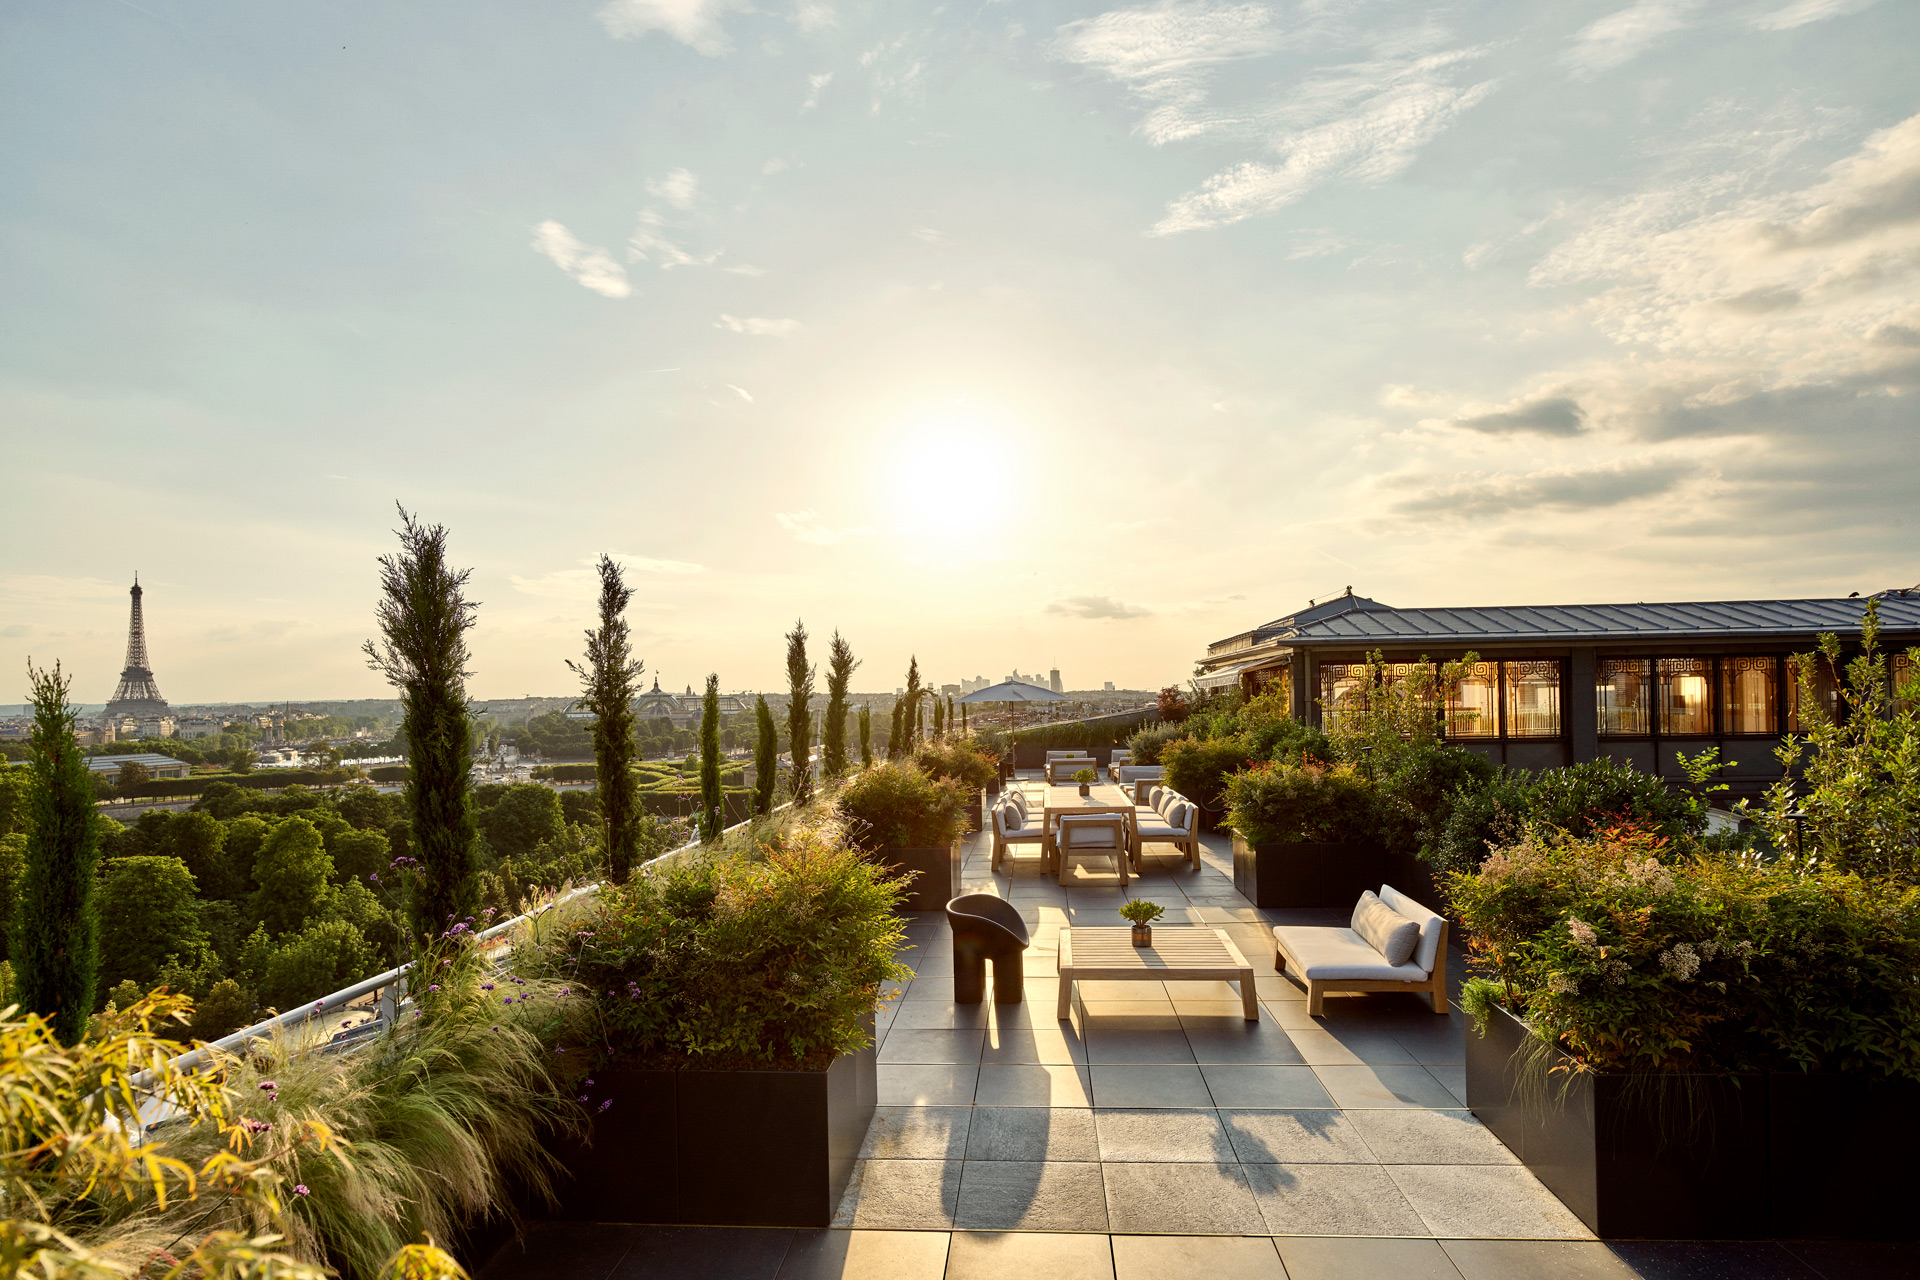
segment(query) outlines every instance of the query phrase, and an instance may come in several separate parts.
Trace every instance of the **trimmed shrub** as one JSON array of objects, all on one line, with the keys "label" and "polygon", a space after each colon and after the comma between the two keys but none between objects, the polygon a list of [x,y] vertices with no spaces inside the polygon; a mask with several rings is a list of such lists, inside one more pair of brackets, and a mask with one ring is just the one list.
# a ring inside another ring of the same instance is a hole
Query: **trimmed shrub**
[{"label": "trimmed shrub", "polygon": [[1177,739],[1164,745],[1159,754],[1167,785],[1198,804],[1211,814],[1218,814],[1225,806],[1225,789],[1228,776],[1247,768],[1252,761],[1247,740],[1236,736],[1202,741],[1189,738]]},{"label": "trimmed shrub", "polygon": [[654,1066],[693,1065],[710,1068],[817,1069],[868,1042],[861,1020],[873,1009],[883,983],[906,974],[893,957],[905,934],[895,909],[900,891],[878,867],[838,840],[832,827],[816,824],[783,832],[754,856],[698,856],[602,892],[584,926],[553,946],[545,961],[551,973],[574,976],[606,995],[600,1004],[613,1057]]},{"label": "trimmed shrub", "polygon": [[896,761],[876,765],[857,774],[841,791],[836,804],[847,820],[847,840],[859,849],[870,851],[894,847],[924,848],[948,846],[963,833],[968,792],[959,782],[949,778],[935,780],[909,761]]},{"label": "trimmed shrub", "polygon": [[1225,790],[1231,827],[1252,845],[1295,843],[1339,843],[1369,839],[1375,831],[1376,805],[1372,788],[1348,765],[1330,766],[1315,760],[1304,763],[1263,762],[1226,778]]},{"label": "trimmed shrub", "polygon": [[951,778],[972,794],[983,788],[997,777],[997,761],[971,739],[949,738],[944,741],[924,744],[915,755],[915,764],[930,777],[936,779]]},{"label": "trimmed shrub", "polygon": [[1127,739],[1127,748],[1132,752],[1131,763],[1141,765],[1161,765],[1161,751],[1166,744],[1179,739],[1192,737],[1192,733],[1177,723],[1151,724],[1138,730]]}]

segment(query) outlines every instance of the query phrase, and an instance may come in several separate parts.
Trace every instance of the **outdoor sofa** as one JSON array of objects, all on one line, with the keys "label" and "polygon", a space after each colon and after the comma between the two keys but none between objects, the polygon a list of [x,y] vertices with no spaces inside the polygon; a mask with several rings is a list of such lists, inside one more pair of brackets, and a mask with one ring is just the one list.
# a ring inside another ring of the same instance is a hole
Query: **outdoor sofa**
[{"label": "outdoor sofa", "polygon": [[1378,894],[1363,893],[1348,927],[1274,926],[1275,970],[1291,973],[1306,985],[1309,1016],[1324,1016],[1324,996],[1329,992],[1401,992],[1427,995],[1436,1014],[1447,1014],[1446,959],[1447,924],[1444,918],[1384,883]]}]

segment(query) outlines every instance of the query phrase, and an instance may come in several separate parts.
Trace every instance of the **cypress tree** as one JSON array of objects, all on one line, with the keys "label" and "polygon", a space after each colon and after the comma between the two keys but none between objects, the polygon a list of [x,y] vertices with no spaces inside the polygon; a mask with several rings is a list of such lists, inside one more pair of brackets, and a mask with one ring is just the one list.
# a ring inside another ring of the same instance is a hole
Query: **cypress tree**
[{"label": "cypress tree", "polygon": [[706,682],[700,735],[702,808],[701,825],[702,840],[709,842],[718,839],[724,829],[724,806],[721,782],[721,768],[719,734],[719,706],[717,674],[710,673]]},{"label": "cypress tree", "polygon": [[904,701],[896,701],[892,710],[889,738],[887,745],[887,759],[892,760],[900,759],[904,737],[903,726],[905,707]]},{"label": "cypress tree", "polygon": [[846,745],[846,721],[849,709],[847,700],[850,677],[859,664],[850,647],[836,629],[831,639],[828,684],[828,701],[822,731],[822,764],[825,777],[836,777],[846,772],[848,765]]},{"label": "cypress tree", "polygon": [[[597,769],[599,807],[604,827],[610,879],[617,884],[627,881],[637,852],[639,836],[637,785],[631,766],[635,751],[633,702],[643,664],[632,657],[630,626],[623,616],[633,594],[624,581],[622,568],[604,553],[597,564],[601,584],[599,628],[587,631],[584,663],[567,662],[583,683],[581,704],[595,715],[593,738]],[[497,744],[497,729],[489,744]]]},{"label": "cypress tree", "polygon": [[897,754],[900,759],[911,756],[917,741],[917,727],[921,708],[920,703],[923,692],[916,656],[910,656],[910,664],[902,700],[905,706],[901,722],[903,734]]},{"label": "cypress tree", "polygon": [[375,610],[384,640],[363,645],[369,664],[401,692],[403,733],[410,749],[411,780],[405,793],[411,821],[412,852],[421,864],[408,909],[417,947],[476,912],[477,891],[473,845],[477,831],[469,781],[474,735],[464,690],[470,653],[466,633],[473,625],[477,605],[463,596],[471,569],[455,571],[447,566],[445,526],[423,525],[401,507],[400,554],[380,557],[382,598]]},{"label": "cypress tree", "polygon": [[811,723],[810,701],[814,691],[815,668],[808,663],[806,647],[807,634],[802,621],[797,620],[794,630],[786,635],[787,645],[786,665],[789,684],[789,735],[793,765],[792,798],[796,805],[805,804],[811,797],[812,784],[810,755]]},{"label": "cypress tree", "polygon": [[952,695],[948,695],[946,699],[946,715],[945,719],[947,732],[951,734],[955,731],[955,704]]},{"label": "cypress tree", "polygon": [[755,753],[756,789],[754,808],[756,813],[763,815],[771,813],[777,778],[777,728],[771,711],[763,696],[757,696],[755,713],[757,736]]},{"label": "cypress tree", "polygon": [[78,710],[67,702],[70,683],[57,661],[53,670],[35,669],[29,659],[28,670],[34,721],[30,742],[26,865],[10,940],[14,975],[13,998],[26,1009],[49,1016],[61,1041],[72,1044],[83,1035],[94,1006],[98,942],[94,901],[99,832],[93,781],[73,734]]},{"label": "cypress tree", "polygon": [[871,736],[871,714],[869,705],[863,703],[858,718],[859,742],[862,767],[870,767],[873,763]]},{"label": "cypress tree", "polygon": [[944,704],[936,697],[933,702],[933,736],[936,741],[944,738]]},{"label": "cypress tree", "polygon": [[970,730],[968,720],[968,709],[967,704],[963,703],[959,707],[961,718],[961,731],[963,736],[970,735]]}]

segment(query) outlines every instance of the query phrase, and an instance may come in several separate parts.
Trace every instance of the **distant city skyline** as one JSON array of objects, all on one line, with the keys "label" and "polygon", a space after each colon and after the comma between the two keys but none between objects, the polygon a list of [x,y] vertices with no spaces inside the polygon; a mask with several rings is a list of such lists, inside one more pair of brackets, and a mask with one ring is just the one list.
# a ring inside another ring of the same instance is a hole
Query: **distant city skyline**
[{"label": "distant city skyline", "polygon": [[899,685],[911,655],[941,681],[1058,664],[1069,687],[1182,683],[1206,645],[1344,588],[1396,606],[1842,596],[1920,581],[1920,84],[1920,5],[1868,0],[1462,0],[1461,4],[1024,0],[968,6],[632,0],[426,8],[83,1],[0,10],[0,59],[12,106],[1,126],[0,507],[10,514],[0,588],[0,697],[24,697],[26,659],[64,664],[85,701],[105,701],[122,667],[127,584],[140,571],[157,681],[173,703],[384,694],[361,657],[397,502],[449,528],[453,563],[473,567],[475,691],[565,690],[593,609],[593,559],[610,551],[632,568],[637,650],[678,685],[715,671],[730,689],[781,687],[782,633],[803,617],[821,653],[838,626],[876,689]]}]

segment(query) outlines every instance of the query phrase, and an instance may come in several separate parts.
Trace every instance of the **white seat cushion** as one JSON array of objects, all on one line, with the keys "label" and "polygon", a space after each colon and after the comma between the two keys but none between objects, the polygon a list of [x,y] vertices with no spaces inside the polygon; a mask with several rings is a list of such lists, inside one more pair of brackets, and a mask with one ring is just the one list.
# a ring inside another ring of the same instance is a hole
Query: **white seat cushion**
[{"label": "white seat cushion", "polygon": [[1368,980],[1418,982],[1428,978],[1430,972],[1411,962],[1393,966],[1366,941],[1349,928],[1278,926],[1273,929],[1275,937],[1296,968],[1298,977],[1323,981]]},{"label": "white seat cushion", "polygon": [[1413,958],[1421,935],[1420,924],[1401,915],[1369,890],[1362,894],[1350,920],[1350,927],[1379,952],[1391,964],[1402,964]]},{"label": "white seat cushion", "polygon": [[1075,847],[1112,849],[1118,847],[1116,840],[1124,842],[1119,833],[1118,824],[1112,820],[1087,815],[1062,817],[1060,826],[1063,843]]}]

